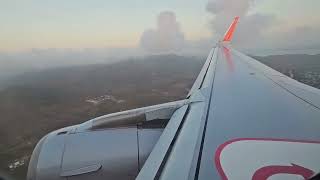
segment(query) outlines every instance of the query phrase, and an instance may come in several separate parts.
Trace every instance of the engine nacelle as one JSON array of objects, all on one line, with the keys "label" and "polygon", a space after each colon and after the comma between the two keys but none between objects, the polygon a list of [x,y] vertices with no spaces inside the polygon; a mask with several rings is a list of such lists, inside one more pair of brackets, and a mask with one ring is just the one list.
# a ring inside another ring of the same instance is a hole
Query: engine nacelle
[{"label": "engine nacelle", "polygon": [[151,151],[158,140],[166,124],[176,109],[187,103],[186,101],[179,101],[174,102],[111,114],[94,119],[81,124],[64,128],[50,133],[41,139],[34,150],[29,165],[27,179],[30,180],[76,180],[88,179],[92,180],[109,179],[135,179],[140,170]]}]

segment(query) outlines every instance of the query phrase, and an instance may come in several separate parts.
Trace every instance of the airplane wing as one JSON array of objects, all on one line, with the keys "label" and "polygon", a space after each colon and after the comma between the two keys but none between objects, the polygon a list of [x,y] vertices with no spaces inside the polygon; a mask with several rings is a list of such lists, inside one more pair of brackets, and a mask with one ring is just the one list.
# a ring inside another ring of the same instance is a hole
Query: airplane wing
[{"label": "airplane wing", "polygon": [[298,82],[270,68],[232,48],[230,42],[239,19],[237,16],[224,37],[211,51],[189,94],[185,100],[108,115],[91,120],[83,124],[56,131],[41,139],[34,152],[29,166],[28,179],[65,179],[102,179],[106,178],[147,180],[154,179],[246,179],[260,180],[269,178],[278,179],[307,179],[319,172],[320,168],[320,109],[320,90]]}]

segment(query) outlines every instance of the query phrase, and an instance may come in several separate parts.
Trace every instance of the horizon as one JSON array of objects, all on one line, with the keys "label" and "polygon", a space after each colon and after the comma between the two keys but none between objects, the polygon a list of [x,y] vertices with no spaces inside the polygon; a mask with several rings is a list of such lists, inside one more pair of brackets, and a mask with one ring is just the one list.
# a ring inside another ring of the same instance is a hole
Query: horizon
[{"label": "horizon", "polygon": [[285,0],[281,1],[273,0],[266,1],[262,0],[232,0],[228,1],[218,0],[184,1],[180,0],[143,2],[139,0],[131,1],[108,1],[94,0],[89,2],[79,1],[42,1],[36,0],[25,2],[0,0],[1,7],[0,20],[3,26],[0,35],[0,40],[7,43],[0,44],[0,53],[16,53],[28,51],[35,49],[74,49],[78,50],[87,49],[128,49],[150,53],[164,52],[168,51],[181,52],[186,49],[198,52],[200,48],[210,48],[217,40],[221,38],[234,16],[240,16],[239,28],[236,32],[234,42],[235,47],[255,49],[259,48],[272,49],[283,48],[319,48],[320,40],[315,36],[320,28],[320,17],[313,14],[320,5],[320,1],[314,0],[305,1],[293,0]]},{"label": "horizon", "polygon": [[105,63],[115,60],[159,54],[174,54],[186,56],[206,56],[214,45],[223,35],[229,24],[235,16],[240,16],[239,26],[234,35],[233,46],[238,49],[248,54],[263,56],[277,54],[320,54],[320,39],[317,34],[320,30],[320,16],[314,16],[320,1],[314,0],[305,1],[293,0],[278,1],[274,0],[233,0],[227,1],[219,0],[184,1],[180,0],[168,1],[170,0],[145,2],[141,0],[129,1],[108,1],[94,0],[89,2],[85,1],[45,1],[35,0],[27,2],[0,0],[0,20],[2,27],[0,34],[0,41],[5,43],[0,44],[0,75],[7,74],[15,74],[22,72],[51,67],[84,64]]}]

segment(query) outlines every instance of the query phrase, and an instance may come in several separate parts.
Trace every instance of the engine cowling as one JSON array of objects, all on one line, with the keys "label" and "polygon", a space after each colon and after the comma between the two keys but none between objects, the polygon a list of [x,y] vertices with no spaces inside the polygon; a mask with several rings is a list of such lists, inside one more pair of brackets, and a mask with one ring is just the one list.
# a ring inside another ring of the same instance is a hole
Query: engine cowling
[{"label": "engine cowling", "polygon": [[187,103],[186,101],[179,101],[174,102],[111,114],[94,119],[81,124],[64,128],[50,133],[41,139],[34,150],[29,164],[27,180],[66,180],[75,180],[90,179],[94,180],[107,179],[135,179],[151,151],[158,140],[166,124],[176,109]]}]

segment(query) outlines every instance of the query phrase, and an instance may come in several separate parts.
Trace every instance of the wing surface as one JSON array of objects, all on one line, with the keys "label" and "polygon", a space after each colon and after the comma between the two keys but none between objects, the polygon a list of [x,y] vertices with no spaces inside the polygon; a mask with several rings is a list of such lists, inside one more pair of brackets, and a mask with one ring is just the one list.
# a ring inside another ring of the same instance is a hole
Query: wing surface
[{"label": "wing surface", "polygon": [[[265,139],[276,140],[314,142],[319,141],[320,137],[320,108],[319,104],[320,91],[316,89],[298,82],[231,48],[228,44],[219,44],[218,51],[216,68],[207,119],[207,124],[203,138],[203,148],[201,152],[201,159],[196,163],[200,164],[198,174],[198,179],[234,179],[233,174],[237,174],[238,179],[247,179],[245,170],[250,171],[252,164],[246,164],[246,158],[249,159],[253,156],[255,160],[262,163],[256,166],[262,167],[269,163],[275,165],[279,165],[295,163],[295,159],[290,157],[286,162],[280,161],[281,157],[290,155],[290,149],[277,153],[275,146],[268,147],[276,153],[271,153],[270,158],[266,159],[264,154],[259,152],[254,153],[249,156],[242,159],[231,153],[227,159],[219,159],[220,148],[230,141],[249,139]],[[228,170],[228,161],[231,165],[234,160],[241,161],[241,166],[232,169],[228,176],[223,172],[227,170],[222,170],[221,163],[225,163],[224,168]],[[317,156],[313,152],[308,150],[309,154],[304,154],[305,158]],[[320,166],[320,161],[318,161],[316,166]],[[256,171],[252,171],[250,175],[251,176]],[[317,168],[312,170],[317,173]],[[311,169],[315,167],[310,165]],[[233,154],[237,154],[236,150]]]},{"label": "wing surface", "polygon": [[[187,98],[189,103],[175,112],[136,179],[235,179],[230,177],[234,174],[245,179],[254,175],[253,167],[249,164],[233,168],[231,173],[223,171],[232,165],[227,163],[239,159],[243,160],[253,158],[262,163],[255,166],[262,166],[268,164],[290,164],[290,162],[281,162],[279,157],[290,157],[290,149],[284,147],[285,151],[268,153],[270,158],[266,160],[263,152],[249,153],[254,157],[239,157],[234,153],[221,160],[220,155],[225,144],[241,139],[282,140],[287,140],[291,142],[315,142],[320,139],[320,90],[311,87],[298,82],[270,68],[232,48],[229,43],[239,18],[235,19],[225,36],[223,41],[218,43],[211,51]],[[311,157],[320,149],[314,150],[308,149],[307,153],[303,153],[304,157]],[[309,168],[315,171],[314,166],[309,164]],[[273,145],[267,148],[274,149]],[[292,166],[298,169],[299,166]]]}]

